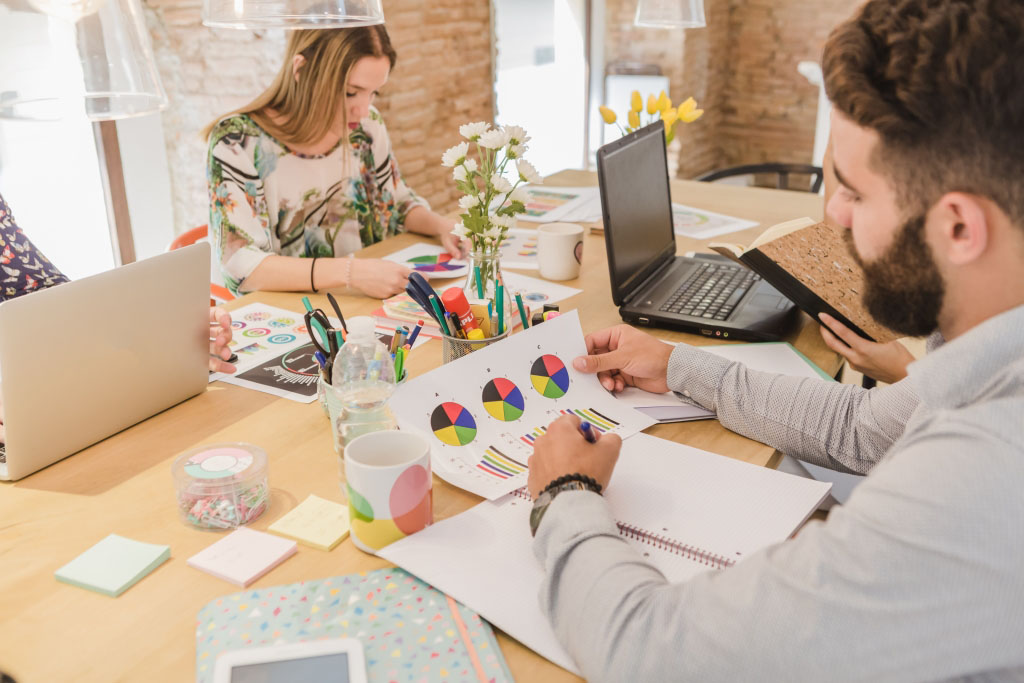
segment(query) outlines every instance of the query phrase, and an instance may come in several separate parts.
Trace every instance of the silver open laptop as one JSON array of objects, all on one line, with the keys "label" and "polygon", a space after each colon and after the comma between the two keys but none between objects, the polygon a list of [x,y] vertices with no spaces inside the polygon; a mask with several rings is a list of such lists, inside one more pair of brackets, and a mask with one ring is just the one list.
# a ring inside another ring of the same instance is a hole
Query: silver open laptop
[{"label": "silver open laptop", "polygon": [[0,480],[17,480],[203,391],[208,382],[210,244],[199,243],[89,277],[0,303],[0,385],[6,433],[5,462],[0,463]]}]

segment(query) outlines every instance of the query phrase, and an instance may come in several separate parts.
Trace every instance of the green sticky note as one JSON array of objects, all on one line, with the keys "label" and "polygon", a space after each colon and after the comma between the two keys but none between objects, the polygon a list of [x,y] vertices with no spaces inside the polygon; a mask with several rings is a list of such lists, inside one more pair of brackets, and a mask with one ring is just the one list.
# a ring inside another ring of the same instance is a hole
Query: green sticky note
[{"label": "green sticky note", "polygon": [[114,597],[118,596],[161,564],[170,558],[170,547],[139,542],[113,534],[111,534],[56,571],[55,576],[59,581]]}]

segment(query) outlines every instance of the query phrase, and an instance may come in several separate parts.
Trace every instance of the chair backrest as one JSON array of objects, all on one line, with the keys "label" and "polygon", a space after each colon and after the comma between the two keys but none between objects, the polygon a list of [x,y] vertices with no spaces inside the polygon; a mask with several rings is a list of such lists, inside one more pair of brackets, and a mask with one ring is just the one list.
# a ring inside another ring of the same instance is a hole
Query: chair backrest
[{"label": "chair backrest", "polygon": [[[743,165],[714,170],[697,177],[698,181],[711,182],[731,177],[759,174],[775,174],[777,179],[776,187],[780,189],[804,189],[813,193],[818,193],[823,183],[823,171],[821,167],[808,164],[770,162],[766,163]],[[789,188],[789,175],[807,175],[811,177],[811,182],[807,188]]]}]

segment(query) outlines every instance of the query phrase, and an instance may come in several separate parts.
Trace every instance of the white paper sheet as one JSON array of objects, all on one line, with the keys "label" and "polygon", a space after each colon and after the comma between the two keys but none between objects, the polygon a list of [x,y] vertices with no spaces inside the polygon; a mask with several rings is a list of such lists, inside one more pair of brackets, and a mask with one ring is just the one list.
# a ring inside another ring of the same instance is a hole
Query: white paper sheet
[{"label": "white paper sheet", "polygon": [[544,304],[554,304],[581,293],[582,290],[562,285],[549,281],[511,272],[503,273],[505,285],[513,297],[516,292],[520,293],[525,305],[532,310],[541,309]]},{"label": "white paper sheet", "polygon": [[677,234],[696,239],[705,239],[758,226],[758,222],[734,217],[680,204],[673,203],[672,207],[674,230]]},{"label": "white paper sheet", "polygon": [[444,248],[438,245],[426,243],[418,243],[387,255],[383,259],[405,265],[420,273],[424,277],[428,279],[443,279],[459,277],[465,277],[468,271],[468,266],[464,260],[453,259]]},{"label": "white paper sheet", "polygon": [[[629,542],[671,582],[680,582],[712,569],[705,561],[726,568],[763,548],[788,539],[828,493],[829,485],[788,475],[639,433],[626,441],[605,497],[617,521],[631,530]],[[542,656],[574,673],[579,671],[554,634],[537,601],[543,573],[534,556],[528,522],[531,502],[512,494],[498,501],[483,503],[382,549],[377,555],[395,563],[480,613],[484,618]],[[702,562],[686,558],[701,553]]]},{"label": "white paper sheet", "polygon": [[597,215],[596,220],[600,220],[601,213],[598,186],[580,187],[562,187],[528,186],[526,190],[530,198],[526,205],[527,213],[517,216],[517,220],[543,223],[552,222],[585,222],[585,218],[593,216],[596,199]]},{"label": "white paper sheet", "polygon": [[577,312],[574,310],[436,369],[399,387],[389,402],[401,428],[423,434],[432,447],[432,471],[450,483],[492,500],[524,485],[528,474],[526,463],[532,452],[532,442],[560,414],[571,413],[591,422],[599,432],[613,432],[625,438],[653,424],[653,420],[617,403],[602,387],[595,376],[579,373],[571,367],[572,359],[587,352]]}]

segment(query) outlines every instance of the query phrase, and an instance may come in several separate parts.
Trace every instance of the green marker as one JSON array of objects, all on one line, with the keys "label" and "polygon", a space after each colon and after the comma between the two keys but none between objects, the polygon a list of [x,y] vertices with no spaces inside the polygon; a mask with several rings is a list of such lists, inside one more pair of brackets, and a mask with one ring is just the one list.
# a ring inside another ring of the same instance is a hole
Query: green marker
[{"label": "green marker", "polygon": [[524,330],[528,328],[529,326],[523,302],[520,291],[515,294],[515,297],[523,326]]},{"label": "green marker", "polygon": [[450,331],[445,321],[445,318],[435,295],[429,295],[429,301],[435,313],[440,326],[446,336],[452,336]]},{"label": "green marker", "polygon": [[478,299],[484,299],[484,290],[482,282],[480,267],[475,265],[474,270],[475,279],[478,293]]},{"label": "green marker", "polygon": [[313,308],[309,300],[308,296],[303,296],[301,300],[307,312],[312,313],[314,309]]}]

